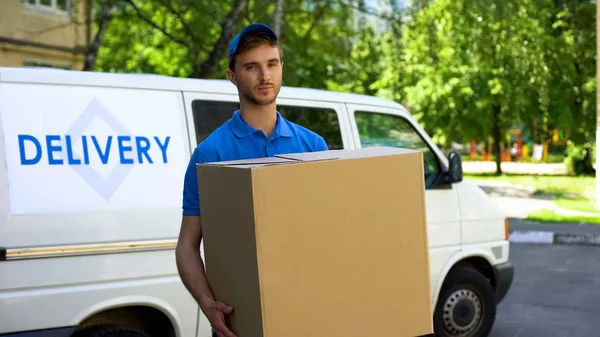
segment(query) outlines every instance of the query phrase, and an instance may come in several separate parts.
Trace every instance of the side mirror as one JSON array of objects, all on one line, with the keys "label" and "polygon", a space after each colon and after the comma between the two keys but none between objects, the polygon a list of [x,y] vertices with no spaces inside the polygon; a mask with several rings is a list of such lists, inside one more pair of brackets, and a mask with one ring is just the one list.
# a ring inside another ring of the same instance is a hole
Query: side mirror
[{"label": "side mirror", "polygon": [[449,183],[454,183],[463,181],[463,173],[461,157],[459,153],[453,151],[448,155],[449,163],[449,169],[447,177]]}]

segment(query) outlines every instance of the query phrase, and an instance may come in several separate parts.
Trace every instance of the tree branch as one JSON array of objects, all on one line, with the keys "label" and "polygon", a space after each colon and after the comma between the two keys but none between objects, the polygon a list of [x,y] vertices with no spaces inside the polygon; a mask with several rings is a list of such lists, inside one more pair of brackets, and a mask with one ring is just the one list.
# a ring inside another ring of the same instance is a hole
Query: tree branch
[{"label": "tree branch", "polygon": [[248,4],[248,0],[234,0],[233,6],[221,27],[221,33],[219,38],[216,42],[207,60],[202,63],[196,62],[195,69],[190,77],[207,78],[215,73],[219,63],[219,60],[226,54],[228,42],[233,38],[233,30],[234,24],[240,20],[247,8]]},{"label": "tree branch", "polygon": [[98,31],[93,41],[88,48],[85,59],[85,63],[82,71],[92,71],[94,68],[98,53],[98,52],[103,41],[105,33],[110,22],[112,18],[112,11],[113,7],[118,0],[108,0],[104,6],[103,13],[99,25]]},{"label": "tree branch", "polygon": [[194,32],[188,24],[184,19],[182,15],[179,11],[177,11],[173,5],[172,0],[162,0],[163,5],[167,7],[168,10],[176,16],[181,23],[183,28],[185,32],[192,40],[195,45],[195,37]]},{"label": "tree branch", "polygon": [[175,42],[180,44],[186,47],[191,50],[193,50],[193,46],[181,39],[167,32],[165,27],[162,27],[157,24],[147,17],[142,13],[140,8],[131,0],[124,0],[127,2],[134,8],[138,17],[153,27],[161,32]]},{"label": "tree branch", "polygon": [[322,17],[325,13],[325,9],[330,5],[331,1],[327,0],[326,2],[322,3],[322,5],[317,8],[312,16],[313,16],[313,20],[310,26],[303,36],[301,40],[305,41],[308,39],[310,34],[315,27],[317,23]]},{"label": "tree branch", "polygon": [[273,16],[274,28],[275,31],[277,36],[280,36],[281,34],[282,27],[283,23],[284,9],[284,0],[277,0],[276,8],[275,8]]}]

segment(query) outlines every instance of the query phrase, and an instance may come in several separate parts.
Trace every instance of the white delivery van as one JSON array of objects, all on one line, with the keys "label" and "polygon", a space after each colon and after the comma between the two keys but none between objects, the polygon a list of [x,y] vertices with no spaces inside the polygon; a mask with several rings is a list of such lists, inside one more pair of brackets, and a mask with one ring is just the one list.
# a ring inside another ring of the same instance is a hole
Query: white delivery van
[{"label": "white delivery van", "polygon": [[[93,73],[48,69],[0,68],[0,336],[145,336],[210,337],[210,325],[178,277],[174,253],[180,226],[183,177],[192,150],[239,107],[236,88],[229,81],[184,79],[153,75]],[[278,98],[278,109],[287,119],[312,129],[324,137],[330,149],[349,149],[377,145],[397,146],[419,149],[424,151],[427,212],[429,230],[433,318],[438,336],[486,336],[493,326],[497,305],[505,296],[512,282],[513,268],[509,261],[508,225],[505,217],[481,189],[471,182],[462,180],[460,157],[451,155],[449,161],[401,105],[379,98],[307,89],[283,87]]]}]

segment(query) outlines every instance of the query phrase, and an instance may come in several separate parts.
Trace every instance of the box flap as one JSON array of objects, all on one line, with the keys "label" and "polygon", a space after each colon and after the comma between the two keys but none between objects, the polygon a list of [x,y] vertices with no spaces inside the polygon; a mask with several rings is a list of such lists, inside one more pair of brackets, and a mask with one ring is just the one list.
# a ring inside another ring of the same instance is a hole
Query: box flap
[{"label": "box flap", "polygon": [[289,159],[291,160],[302,161],[330,160],[335,159],[347,159],[371,157],[390,155],[407,154],[420,152],[421,151],[403,148],[380,146],[375,147],[360,148],[348,151],[349,150],[333,150],[318,152],[299,153],[282,155],[277,155],[277,157]]},{"label": "box flap", "polygon": [[299,162],[307,162],[314,161],[338,159],[338,156],[327,151],[322,151],[320,152],[316,152],[292,154],[286,154],[276,155],[272,157],[266,157],[250,159],[243,159],[237,160],[216,162],[200,163],[196,165],[221,166],[230,166],[244,168],[266,166]]},{"label": "box flap", "polygon": [[320,151],[318,152],[312,152],[300,153],[286,154],[276,155],[276,157],[292,161],[301,162],[308,162],[315,161],[330,160],[339,159],[339,155],[338,155],[337,151]]},{"label": "box flap", "polygon": [[244,159],[216,162],[201,163],[197,165],[201,165],[224,166],[256,166],[277,164],[289,162],[293,160],[289,159],[276,157],[261,157],[263,158]]},{"label": "box flap", "polygon": [[374,147],[369,147],[357,149],[352,151],[348,151],[338,150],[342,159],[373,157],[393,155],[408,154],[412,154],[422,152],[419,150],[415,150],[406,148],[402,148],[383,146],[372,146]]}]

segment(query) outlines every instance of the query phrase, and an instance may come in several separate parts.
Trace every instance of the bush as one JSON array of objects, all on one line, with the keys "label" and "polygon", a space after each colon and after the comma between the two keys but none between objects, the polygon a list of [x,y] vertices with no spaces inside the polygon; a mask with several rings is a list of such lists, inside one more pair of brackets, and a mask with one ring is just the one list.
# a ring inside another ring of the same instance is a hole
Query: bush
[{"label": "bush", "polygon": [[588,142],[584,144],[578,145],[571,143],[567,146],[567,156],[565,159],[565,163],[570,174],[581,175],[595,175],[595,170],[593,166],[595,158],[595,143]]}]

